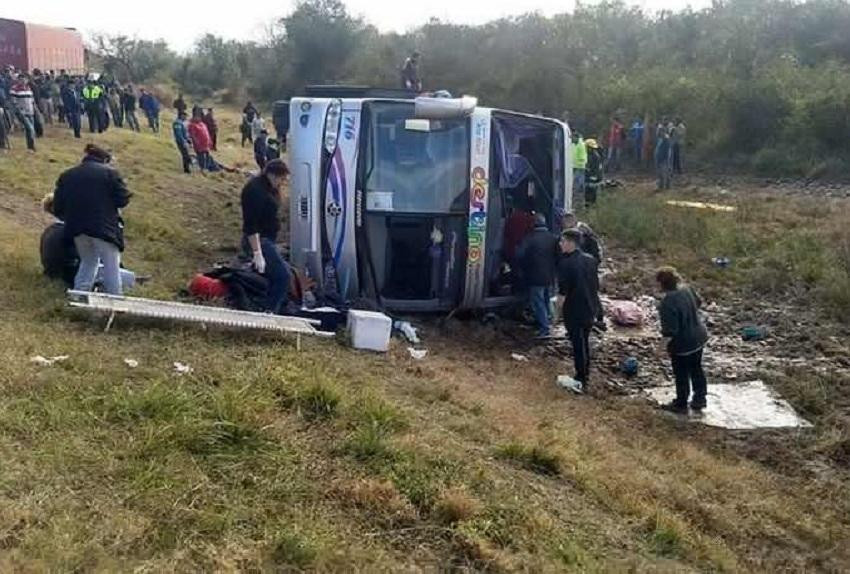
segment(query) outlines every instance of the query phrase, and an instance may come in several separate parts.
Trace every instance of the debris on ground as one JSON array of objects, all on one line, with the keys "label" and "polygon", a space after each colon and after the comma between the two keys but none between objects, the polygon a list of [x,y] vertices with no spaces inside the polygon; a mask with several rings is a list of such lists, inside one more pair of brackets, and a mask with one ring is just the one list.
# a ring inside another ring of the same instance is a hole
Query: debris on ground
[{"label": "debris on ground", "polygon": [[139,366],[139,362],[137,360],[129,358],[124,358],[124,363],[130,368],[136,368]]},{"label": "debris on ground", "polygon": [[56,356],[49,358],[39,355],[30,358],[30,362],[34,363],[40,366],[51,366],[56,363],[64,361],[71,357],[68,355],[62,355]]},{"label": "debris on ground", "polygon": [[643,309],[635,301],[617,300],[607,300],[607,313],[612,319],[615,324],[626,327],[638,327],[644,324],[646,316]]},{"label": "debris on ground", "polygon": [[753,325],[749,325],[744,327],[741,331],[741,336],[742,340],[750,342],[753,341],[760,341],[766,338],[767,333],[765,328]]},{"label": "debris on ground", "polygon": [[192,367],[186,364],[179,362],[174,362],[173,364],[175,372],[179,375],[190,374],[195,370]]},{"label": "debris on ground", "polygon": [[639,371],[639,362],[637,358],[633,357],[628,357],[621,363],[621,370],[624,375],[629,378],[633,377],[637,375]]},{"label": "debris on ground", "polygon": [[416,349],[412,347],[408,347],[407,350],[411,357],[416,360],[421,360],[426,357],[428,353],[428,349]]},{"label": "debris on ground", "polygon": [[726,268],[730,266],[731,262],[730,258],[726,257],[715,257],[711,260],[715,266],[719,268]]},{"label": "debris on ground", "polygon": [[579,394],[584,394],[584,388],[583,384],[579,381],[573,378],[566,375],[559,375],[556,380],[556,384],[560,387],[566,390]]},{"label": "debris on ground", "polygon": [[[748,430],[764,428],[805,428],[813,425],[798,415],[787,401],[778,397],[760,379],[739,384],[708,384],[707,408],[688,417],[689,420],[711,426],[734,430]],[[649,388],[646,391],[650,398],[661,405],[667,403],[675,397],[675,388],[671,386]]]},{"label": "debris on ground", "polygon": [[385,352],[389,349],[389,344],[392,327],[392,319],[383,313],[371,311],[349,310],[348,325],[350,332],[352,345],[355,349]]},{"label": "debris on ground", "polygon": [[522,354],[516,353],[511,353],[511,357],[514,361],[521,362],[528,362],[529,360],[530,359],[526,356]]},{"label": "debris on ground", "polygon": [[706,209],[714,211],[727,212],[733,212],[737,211],[737,207],[728,205],[724,205],[713,203],[691,201],[669,200],[665,203],[671,206],[692,208],[697,209]]},{"label": "debris on ground", "polygon": [[393,328],[401,333],[406,338],[408,342],[414,345],[418,345],[421,342],[416,329],[412,326],[411,322],[398,320],[393,323]]}]

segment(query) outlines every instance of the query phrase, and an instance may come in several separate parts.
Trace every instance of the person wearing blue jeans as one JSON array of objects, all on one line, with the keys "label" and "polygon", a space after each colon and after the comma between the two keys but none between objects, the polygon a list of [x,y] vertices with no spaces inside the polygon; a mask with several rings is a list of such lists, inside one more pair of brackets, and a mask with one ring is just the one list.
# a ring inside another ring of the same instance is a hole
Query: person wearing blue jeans
[{"label": "person wearing blue jeans", "polygon": [[127,206],[131,196],[119,172],[110,166],[111,156],[107,151],[93,144],[87,144],[81,164],[62,173],[57,181],[53,199],[52,212],[56,217],[64,222],[64,234],[68,241],[72,240],[81,261],[73,282],[75,290],[92,291],[99,273],[104,289],[108,293],[118,295],[122,294],[120,255],[124,248],[123,225],[119,210]]},{"label": "person wearing blue jeans", "polygon": [[270,313],[278,314],[284,309],[288,299],[288,293],[290,281],[290,277],[287,265],[274,242],[262,237],[260,241],[261,252],[265,262],[265,276],[268,281],[268,289],[266,303],[266,308]]},{"label": "person wearing blue jeans", "polygon": [[120,251],[115,244],[98,238],[85,235],[79,235],[74,238],[74,244],[80,258],[80,264],[74,280],[74,289],[81,291],[92,291],[97,279],[101,279],[105,293],[122,295],[122,280],[120,264]]},{"label": "person wearing blue jeans", "polygon": [[252,255],[252,263],[257,272],[265,276],[268,281],[268,289],[265,307],[265,311],[278,314],[285,310],[288,296],[290,278],[286,263],[277,248],[276,243],[281,224],[279,214],[281,200],[280,191],[289,173],[288,167],[282,160],[276,159],[267,163],[261,174],[252,178],[244,187],[241,194],[241,202],[243,221],[243,233]]},{"label": "person wearing blue jeans", "polygon": [[560,253],[559,242],[555,234],[550,231],[545,216],[539,213],[535,215],[535,227],[523,240],[517,250],[516,257],[519,263],[523,279],[529,290],[529,304],[538,327],[537,336],[541,338],[550,336],[549,299],[550,289],[555,280],[555,271]]},{"label": "person wearing blue jeans", "polygon": [[531,310],[534,318],[538,326],[538,337],[548,337],[550,334],[550,287],[532,286],[529,289],[529,297]]}]

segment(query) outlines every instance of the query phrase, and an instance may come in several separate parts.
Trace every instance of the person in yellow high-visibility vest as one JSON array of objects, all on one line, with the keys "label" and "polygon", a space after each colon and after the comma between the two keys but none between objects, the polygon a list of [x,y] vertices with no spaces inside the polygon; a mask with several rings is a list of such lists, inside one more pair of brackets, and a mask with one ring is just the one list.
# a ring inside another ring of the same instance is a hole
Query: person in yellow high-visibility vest
[{"label": "person in yellow high-visibility vest", "polygon": [[96,132],[101,133],[105,130],[100,117],[101,111],[100,103],[103,93],[102,87],[90,79],[84,87],[82,91],[82,98],[85,111],[88,118],[90,133]]},{"label": "person in yellow high-visibility vest", "polygon": [[573,131],[571,135],[572,168],[573,172],[573,193],[583,200],[585,191],[585,172],[588,159],[587,149],[584,140],[579,132]]}]

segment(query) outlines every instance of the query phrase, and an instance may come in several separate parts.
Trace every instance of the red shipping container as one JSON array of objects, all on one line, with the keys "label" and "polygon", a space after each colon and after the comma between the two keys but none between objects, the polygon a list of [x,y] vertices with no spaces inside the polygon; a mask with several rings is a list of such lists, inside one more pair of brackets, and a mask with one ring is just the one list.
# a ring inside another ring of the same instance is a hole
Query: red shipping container
[{"label": "red shipping container", "polygon": [[63,69],[71,73],[84,73],[84,47],[81,34],[72,29],[39,25],[4,19],[0,19],[0,66],[11,65],[18,69],[22,69],[31,72],[35,69],[46,71],[53,70],[57,72]]},{"label": "red shipping container", "polygon": [[4,19],[0,19],[0,66],[4,67],[11,65],[18,69],[28,69],[28,57],[26,41],[26,28],[24,23],[17,21]]}]

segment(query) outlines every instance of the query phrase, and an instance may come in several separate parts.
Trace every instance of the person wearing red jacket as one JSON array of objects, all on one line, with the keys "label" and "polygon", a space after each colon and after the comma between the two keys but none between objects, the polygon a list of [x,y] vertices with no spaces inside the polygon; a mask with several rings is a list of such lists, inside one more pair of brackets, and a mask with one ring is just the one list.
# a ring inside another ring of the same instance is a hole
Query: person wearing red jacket
[{"label": "person wearing red jacket", "polygon": [[210,151],[212,147],[212,140],[207,127],[200,113],[195,113],[189,124],[188,129],[191,140],[196,154],[199,170],[204,171],[209,169],[211,160]]},{"label": "person wearing red jacket", "polygon": [[606,167],[611,171],[619,171],[620,167],[620,162],[621,152],[624,141],[624,127],[619,118],[615,116],[612,120],[608,135],[608,151]]}]

